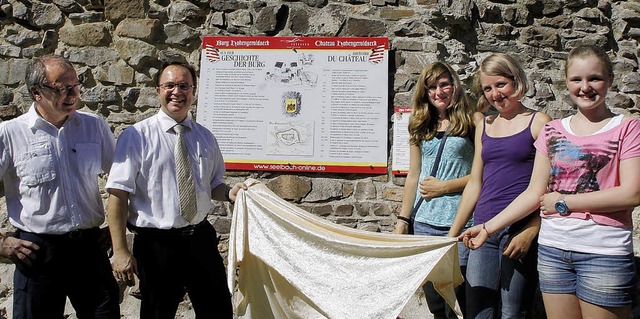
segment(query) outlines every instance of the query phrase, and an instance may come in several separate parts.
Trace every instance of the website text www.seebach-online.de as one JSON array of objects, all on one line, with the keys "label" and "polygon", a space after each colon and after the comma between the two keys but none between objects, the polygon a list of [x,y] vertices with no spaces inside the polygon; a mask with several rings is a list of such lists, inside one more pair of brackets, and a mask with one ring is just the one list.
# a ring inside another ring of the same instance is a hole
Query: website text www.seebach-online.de
[{"label": "website text www.seebach-online.de", "polygon": [[305,165],[283,164],[254,164],[254,168],[257,170],[269,170],[292,171],[325,171],[327,167],[319,165]]}]

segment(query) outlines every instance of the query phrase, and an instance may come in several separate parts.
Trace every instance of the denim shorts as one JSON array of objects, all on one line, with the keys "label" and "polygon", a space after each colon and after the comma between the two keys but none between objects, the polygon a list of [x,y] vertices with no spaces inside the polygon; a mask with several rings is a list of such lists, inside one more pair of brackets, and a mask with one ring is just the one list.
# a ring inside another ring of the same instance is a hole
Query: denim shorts
[{"label": "denim shorts", "polygon": [[618,307],[630,305],[634,298],[634,288],[636,279],[633,255],[603,255],[561,250],[547,246],[539,245],[538,258],[538,265],[540,289],[543,293],[552,294],[574,294],[581,300],[603,307]]}]

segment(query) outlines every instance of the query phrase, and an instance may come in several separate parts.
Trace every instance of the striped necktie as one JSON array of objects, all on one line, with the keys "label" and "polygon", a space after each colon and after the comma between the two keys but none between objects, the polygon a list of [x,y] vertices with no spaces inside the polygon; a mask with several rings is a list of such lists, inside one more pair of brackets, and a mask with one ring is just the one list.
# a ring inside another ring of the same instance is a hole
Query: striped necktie
[{"label": "striped necktie", "polygon": [[184,136],[186,129],[181,123],[174,126],[174,130],[177,134],[177,139],[174,148],[174,154],[176,170],[176,177],[177,181],[180,205],[180,213],[188,222],[192,222],[197,213],[196,196],[195,187],[192,168],[186,143]]}]

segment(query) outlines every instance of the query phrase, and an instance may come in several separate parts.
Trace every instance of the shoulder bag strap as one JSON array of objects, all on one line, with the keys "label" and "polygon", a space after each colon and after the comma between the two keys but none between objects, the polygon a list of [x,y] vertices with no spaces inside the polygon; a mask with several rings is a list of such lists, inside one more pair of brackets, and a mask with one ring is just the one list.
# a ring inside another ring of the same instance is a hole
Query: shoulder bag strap
[{"label": "shoulder bag strap", "polygon": [[[448,136],[446,130],[445,132],[440,143],[432,169],[430,175],[435,177],[438,169],[441,158],[441,157],[443,150],[447,137]],[[413,220],[421,204],[423,203],[424,199],[423,197],[420,197],[418,201],[413,209],[411,213],[411,217],[409,217]]]}]

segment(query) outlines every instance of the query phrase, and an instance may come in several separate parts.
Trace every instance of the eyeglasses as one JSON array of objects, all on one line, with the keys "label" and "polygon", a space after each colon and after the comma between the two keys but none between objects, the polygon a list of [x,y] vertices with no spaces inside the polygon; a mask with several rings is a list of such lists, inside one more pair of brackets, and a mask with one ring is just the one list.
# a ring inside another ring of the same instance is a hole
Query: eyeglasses
[{"label": "eyeglasses", "polygon": [[73,90],[79,89],[81,87],[82,83],[77,83],[72,85],[68,85],[61,87],[56,87],[46,84],[43,83],[42,86],[49,89],[55,93],[60,95],[64,95],[67,94]]},{"label": "eyeglasses", "polygon": [[451,83],[439,83],[441,84],[429,86],[427,87],[428,91],[432,93],[437,91],[438,87],[441,91],[447,91],[452,89],[453,87]]},{"label": "eyeglasses", "polygon": [[187,83],[179,83],[167,82],[162,84],[158,86],[165,90],[170,91],[174,90],[177,87],[179,91],[186,91],[191,90],[195,86]]}]

